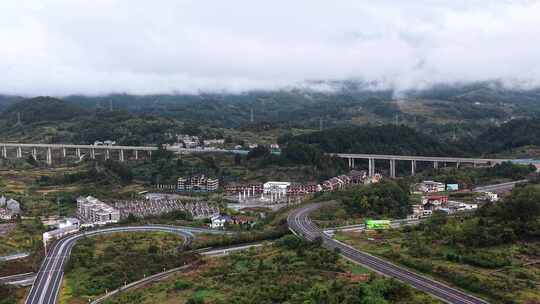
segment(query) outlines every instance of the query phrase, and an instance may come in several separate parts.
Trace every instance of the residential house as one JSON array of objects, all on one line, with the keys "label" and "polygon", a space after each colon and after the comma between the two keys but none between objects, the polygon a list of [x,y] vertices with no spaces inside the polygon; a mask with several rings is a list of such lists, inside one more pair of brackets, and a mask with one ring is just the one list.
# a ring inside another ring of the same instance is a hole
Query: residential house
[{"label": "residential house", "polygon": [[442,192],[446,190],[445,184],[440,182],[432,181],[424,181],[416,186],[419,191],[426,193],[441,192]]},{"label": "residential house", "polygon": [[231,217],[227,215],[216,215],[211,218],[211,222],[210,227],[213,229],[221,229],[225,227],[226,223],[230,222],[231,221]]}]

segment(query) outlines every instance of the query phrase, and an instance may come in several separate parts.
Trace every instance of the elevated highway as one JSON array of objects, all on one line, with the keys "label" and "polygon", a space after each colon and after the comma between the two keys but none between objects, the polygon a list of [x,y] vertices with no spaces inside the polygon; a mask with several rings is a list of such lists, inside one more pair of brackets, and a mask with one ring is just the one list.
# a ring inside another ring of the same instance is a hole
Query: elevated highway
[{"label": "elevated highway", "polygon": [[[151,157],[153,151],[159,150],[156,146],[128,146],[106,145],[58,144],[25,143],[0,143],[0,157],[5,159],[10,158],[23,158],[24,153],[29,151],[31,156],[35,159],[45,156],[46,163],[51,165],[56,151],[56,157],[65,158],[70,154],[74,155],[79,158],[84,156],[95,160],[100,154],[105,159],[109,159],[116,157],[118,161],[124,161],[130,158],[134,160],[138,160],[142,157]],[[223,153],[248,154],[247,150],[224,149],[214,148],[182,148],[178,146],[164,146],[166,150],[179,154],[204,153]]]},{"label": "elevated highway", "polygon": [[384,160],[389,162],[389,174],[391,178],[396,178],[396,161],[410,161],[410,165],[411,175],[415,175],[417,166],[417,162],[432,162],[434,168],[438,168],[440,163],[454,163],[458,167],[463,163],[473,164],[473,166],[482,165],[493,165],[508,161],[515,161],[511,159],[485,158],[475,158],[453,157],[443,157],[423,156],[401,155],[364,154],[344,153],[330,153],[328,154],[337,157],[347,159],[350,168],[355,168],[355,160],[360,159],[368,160],[368,172],[369,176],[373,176],[375,173],[375,160]]},{"label": "elevated highway", "polygon": [[442,300],[447,303],[456,304],[486,304],[487,302],[458,289],[449,286],[435,280],[398,266],[392,263],[359,250],[333,239],[321,231],[309,218],[309,214],[323,205],[322,203],[316,203],[303,206],[290,213],[287,220],[290,229],[296,234],[309,240],[313,240],[320,237],[323,241],[323,246],[331,250],[338,250],[342,256],[354,262],[362,265],[374,271],[386,276],[394,278],[410,285],[415,288],[430,294]]},{"label": "elevated highway", "polygon": [[[139,160],[142,152],[145,157],[150,157],[153,151],[159,150],[154,146],[126,146],[59,144],[25,143],[0,143],[0,157],[5,158],[13,157],[22,158],[25,151],[30,151],[31,155],[37,160],[44,151],[46,163],[50,165],[53,163],[53,157],[55,153],[61,158],[66,158],[68,154],[75,152],[75,154],[79,159],[83,156],[94,159],[100,154],[105,159],[109,159],[115,157],[120,161],[124,161],[128,159]],[[533,160],[521,160],[490,158],[441,157],[425,156],[399,155],[369,154],[341,153],[329,153],[327,154],[340,158],[347,159],[351,168],[355,168],[355,160],[362,159],[368,160],[369,164],[369,176],[375,175],[375,160],[384,160],[389,162],[389,167],[390,177],[396,177],[396,161],[411,161],[411,174],[415,175],[417,162],[432,162],[435,169],[438,168],[440,163],[453,163],[458,167],[462,164],[468,163],[475,165],[492,165],[508,161],[512,161],[522,163],[540,162]],[[248,154],[247,150],[226,149],[214,148],[182,148],[178,146],[163,146],[167,150],[179,154],[204,153],[223,153]]]}]

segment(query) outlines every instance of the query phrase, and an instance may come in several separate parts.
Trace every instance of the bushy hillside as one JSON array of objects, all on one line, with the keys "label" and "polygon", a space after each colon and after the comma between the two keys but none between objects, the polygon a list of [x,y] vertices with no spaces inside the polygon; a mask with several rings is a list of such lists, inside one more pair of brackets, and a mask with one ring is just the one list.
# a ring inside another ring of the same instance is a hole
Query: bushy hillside
[{"label": "bushy hillside", "polygon": [[0,113],[4,111],[7,107],[16,102],[23,100],[24,98],[16,96],[12,96],[2,95],[0,93]]},{"label": "bushy hillside", "polygon": [[28,124],[46,121],[57,121],[70,120],[84,115],[89,112],[77,104],[50,97],[37,97],[35,98],[22,100],[11,104],[3,111],[2,116],[5,119],[14,121],[18,120],[16,116],[20,114],[20,118],[23,123]]},{"label": "bushy hillside", "polygon": [[477,152],[486,153],[496,153],[510,150],[514,148],[531,145],[540,146],[540,119],[522,119],[520,120],[513,120],[498,127],[494,127],[490,128],[476,138],[474,148]]},{"label": "bushy hillside", "polygon": [[297,142],[316,146],[325,152],[356,153],[390,154],[407,155],[460,155],[464,152],[451,145],[441,143],[436,139],[405,126],[384,125],[382,126],[375,126],[349,127],[337,128],[286,138],[282,138],[282,143]]}]

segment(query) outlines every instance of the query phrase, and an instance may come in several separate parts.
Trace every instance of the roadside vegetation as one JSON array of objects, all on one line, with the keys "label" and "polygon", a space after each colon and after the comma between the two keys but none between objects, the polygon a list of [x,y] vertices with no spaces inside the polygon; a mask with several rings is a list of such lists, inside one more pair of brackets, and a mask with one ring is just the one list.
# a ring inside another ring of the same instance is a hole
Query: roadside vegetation
[{"label": "roadside vegetation", "polygon": [[421,175],[422,178],[443,182],[443,183],[458,184],[461,189],[470,189],[477,186],[500,183],[519,180],[529,178],[534,180],[536,168],[531,165],[522,165],[509,162],[502,162],[504,163],[494,165],[493,167],[482,167],[476,168],[472,167],[456,168],[447,168],[436,170],[431,169],[423,171]]},{"label": "roadside vegetation", "polygon": [[12,287],[12,286],[0,284],[0,304],[10,304],[17,303],[17,301],[16,288]]},{"label": "roadside vegetation", "polygon": [[197,256],[183,251],[183,237],[166,233],[116,233],[108,235],[85,238],[78,241],[72,252],[66,271],[61,299],[61,303],[78,303],[82,300],[86,301],[100,295],[131,282],[141,279],[146,276],[161,272],[164,270],[178,267],[196,261]]},{"label": "roadside vegetation", "polygon": [[385,180],[379,183],[363,185],[358,185],[345,189],[333,192],[329,192],[317,195],[312,201],[328,202],[333,201],[334,203],[326,204],[321,208],[314,211],[310,216],[322,227],[330,227],[362,223],[364,218],[375,218],[382,219],[403,218],[410,213],[410,203],[409,184],[404,180],[393,181],[391,180]]},{"label": "roadside vegetation", "polygon": [[403,265],[447,281],[452,284],[490,299],[495,303],[535,303],[540,301],[540,269],[538,264],[540,245],[540,190],[534,185],[516,188],[509,197],[500,202],[482,207],[473,215],[449,217],[439,212],[418,226],[406,227],[398,230],[378,231],[362,233],[338,233],[337,238],[371,253],[382,256]]},{"label": "roadside vegetation", "polygon": [[416,291],[410,287],[393,280],[381,278],[369,273],[364,269],[339,258],[338,254],[322,248],[319,241],[311,243],[290,235],[280,239],[273,244],[239,253],[235,253],[223,258],[207,259],[205,265],[195,270],[174,276],[162,282],[155,283],[146,288],[125,293],[108,300],[107,304],[180,303],[204,303],[208,304],[229,303],[313,303],[338,304],[356,303],[360,304],[377,303],[439,303],[438,301]]}]

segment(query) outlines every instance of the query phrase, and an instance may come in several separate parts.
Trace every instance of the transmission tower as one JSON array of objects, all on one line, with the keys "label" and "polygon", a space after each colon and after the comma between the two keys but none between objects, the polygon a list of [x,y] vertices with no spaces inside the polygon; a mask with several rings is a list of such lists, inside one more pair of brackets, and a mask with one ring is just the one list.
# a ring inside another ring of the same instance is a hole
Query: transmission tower
[{"label": "transmission tower", "polygon": [[21,114],[20,112],[17,112],[17,121],[15,125],[17,126],[21,126],[22,125]]}]

